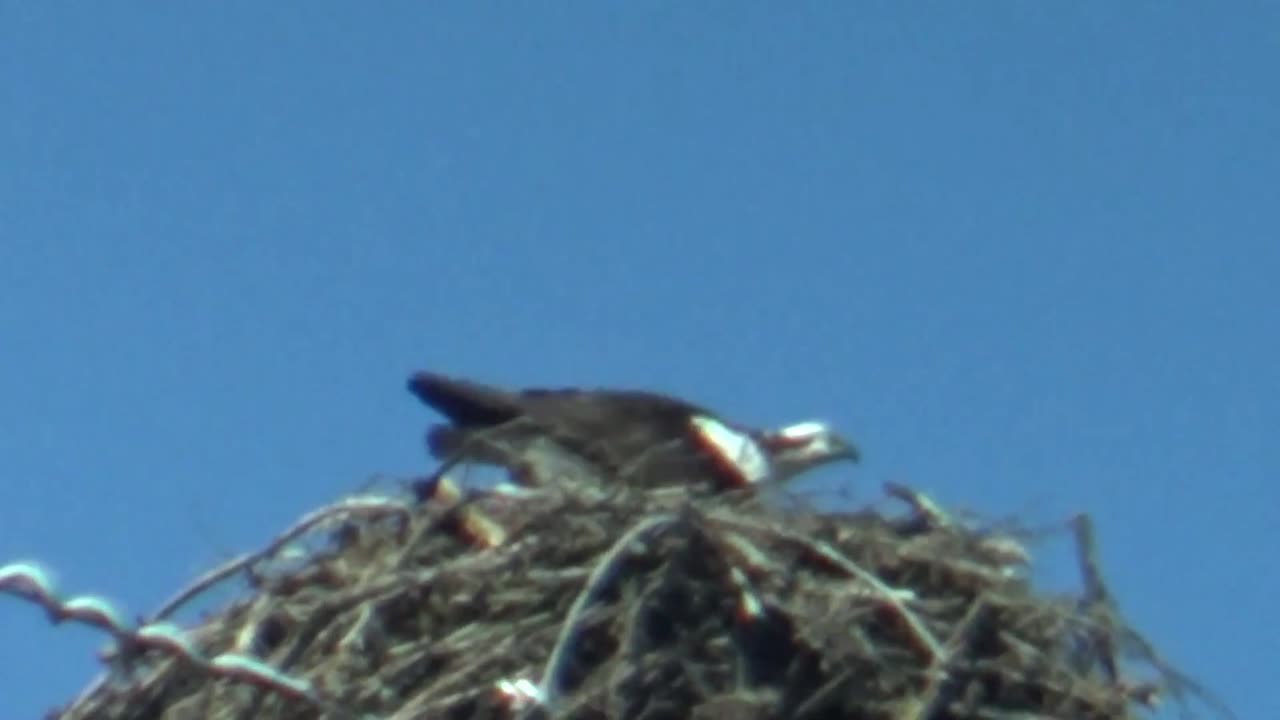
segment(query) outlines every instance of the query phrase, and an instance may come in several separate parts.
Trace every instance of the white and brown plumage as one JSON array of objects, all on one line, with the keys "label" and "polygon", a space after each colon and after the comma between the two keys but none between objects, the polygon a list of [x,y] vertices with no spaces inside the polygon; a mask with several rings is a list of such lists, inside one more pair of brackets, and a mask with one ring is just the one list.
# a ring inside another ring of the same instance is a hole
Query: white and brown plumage
[{"label": "white and brown plumage", "polygon": [[430,372],[418,372],[409,379],[409,390],[451,422],[431,427],[427,438],[432,454],[441,459],[459,455],[482,462],[513,466],[537,443],[550,443],[588,462],[610,477],[625,477],[641,485],[688,483],[705,483],[721,487],[783,481],[813,467],[840,460],[857,461],[858,450],[821,422],[804,422],[774,431],[749,430],[722,420],[712,411],[687,401],[648,391],[603,389],[539,389],[507,390]]}]

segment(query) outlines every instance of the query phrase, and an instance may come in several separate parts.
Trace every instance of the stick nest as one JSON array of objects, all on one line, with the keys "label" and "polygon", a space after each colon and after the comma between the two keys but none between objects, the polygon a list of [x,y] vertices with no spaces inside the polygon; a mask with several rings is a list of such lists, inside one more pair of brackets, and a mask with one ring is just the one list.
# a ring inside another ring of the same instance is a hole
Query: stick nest
[{"label": "stick nest", "polygon": [[[459,494],[438,478],[418,484],[414,500],[361,496],[315,512],[264,549],[215,569],[149,619],[158,623],[213,585],[231,577],[247,578],[250,592],[191,626],[175,646],[121,639],[107,658],[111,671],[56,716],[63,720],[106,719],[377,718],[381,720],[507,718],[770,720],[1006,718],[1117,719],[1144,716],[1160,694],[1180,697],[1190,686],[1119,621],[1096,571],[1086,522],[1078,525],[1085,591],[1080,598],[1044,597],[1029,585],[1023,548],[1012,536],[972,530],[905,488],[888,488],[903,503],[893,512],[832,513],[766,501],[750,489],[708,494],[668,488],[629,488],[612,478],[580,477],[571,482],[545,480],[516,494],[490,491]],[[296,552],[306,538],[321,540]]]}]

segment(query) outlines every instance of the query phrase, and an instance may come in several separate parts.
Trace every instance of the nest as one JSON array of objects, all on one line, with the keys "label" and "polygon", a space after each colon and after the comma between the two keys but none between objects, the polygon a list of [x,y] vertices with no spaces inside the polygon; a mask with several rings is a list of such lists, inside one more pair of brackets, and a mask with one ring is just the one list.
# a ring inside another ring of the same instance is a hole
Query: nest
[{"label": "nest", "polygon": [[[1030,718],[1117,719],[1146,715],[1159,696],[1182,697],[1195,686],[1163,663],[1119,618],[1096,571],[1087,520],[1077,522],[1085,590],[1078,598],[1041,596],[1026,579],[1028,558],[1017,538],[960,524],[908,488],[889,487],[898,511],[825,512],[764,501],[752,488],[709,494],[674,488],[635,488],[601,476],[565,479],[561,473],[510,491],[462,492],[439,476],[418,483],[413,498],[360,496],[314,512],[264,548],[212,570],[138,627],[119,633],[105,676],[57,714],[60,719],[156,720],[256,718],[501,719],[867,719]],[[207,589],[232,577],[248,578],[250,592],[183,630],[167,619]],[[291,552],[307,537],[323,540],[303,553]]]}]

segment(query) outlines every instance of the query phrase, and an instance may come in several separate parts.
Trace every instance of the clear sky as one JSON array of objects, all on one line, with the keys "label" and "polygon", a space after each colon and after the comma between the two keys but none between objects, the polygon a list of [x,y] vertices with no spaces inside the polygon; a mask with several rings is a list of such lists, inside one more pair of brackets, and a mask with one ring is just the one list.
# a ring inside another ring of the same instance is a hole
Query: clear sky
[{"label": "clear sky", "polygon": [[[821,472],[796,491],[848,489],[854,502],[873,502],[886,479],[914,484],[950,504],[1046,526],[1081,510],[1096,516],[1105,568],[1123,610],[1174,662],[1224,696],[1242,718],[1280,718],[1277,548],[1280,300],[1280,6],[1269,3],[803,3],[254,3],[81,5],[7,2],[0,9],[0,561],[37,558],[55,569],[65,592],[103,592],[132,614],[146,612],[203,568],[263,541],[307,510],[352,491],[376,472],[404,477],[427,467],[420,434],[431,416],[402,388],[409,371],[428,367],[506,384],[636,385],[688,396],[753,425],[824,416],[864,447],[864,465]],[[33,718],[92,679],[102,635],[79,627],[51,627],[36,609],[7,598],[0,602],[0,718]],[[1076,576],[1060,532],[1039,544],[1047,589],[1074,590]]]}]

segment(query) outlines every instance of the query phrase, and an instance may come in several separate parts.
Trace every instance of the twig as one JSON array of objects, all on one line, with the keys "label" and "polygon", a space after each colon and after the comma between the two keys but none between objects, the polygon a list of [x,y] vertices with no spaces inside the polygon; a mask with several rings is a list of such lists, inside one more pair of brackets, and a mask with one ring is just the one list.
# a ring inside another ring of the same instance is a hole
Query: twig
[{"label": "twig", "polygon": [[[673,514],[664,514],[647,518],[636,524],[615,542],[596,565],[582,590],[571,607],[538,686],[545,708],[553,708],[559,701],[561,690],[560,686],[568,651],[576,639],[581,618],[587,608],[617,572],[622,556],[634,542],[678,522],[680,517]],[[529,715],[531,711],[526,711],[525,716]]]},{"label": "twig", "polygon": [[929,682],[916,705],[917,711],[911,716],[916,720],[926,720],[932,718],[946,699],[943,689],[950,678],[950,668],[959,654],[970,645],[974,633],[986,616],[988,609],[986,598],[980,596],[970,607],[948,640],[944,654],[936,658],[927,671]]},{"label": "twig", "polygon": [[919,518],[923,520],[929,528],[940,528],[950,526],[951,520],[947,513],[931,499],[922,493],[899,483],[887,482],[882,486],[886,494],[901,500],[911,506]]},{"label": "twig", "polygon": [[1092,614],[1098,609],[1098,625],[1090,634],[1090,642],[1094,645],[1107,679],[1115,684],[1119,679],[1116,657],[1115,634],[1113,619],[1113,605],[1103,579],[1097,555],[1096,539],[1091,518],[1086,514],[1079,514],[1073,518],[1072,525],[1076,541],[1078,560],[1084,586],[1084,593],[1080,601],[1081,608]]},{"label": "twig", "polygon": [[399,513],[407,516],[409,510],[401,500],[379,496],[365,496],[347,498],[309,513],[262,549],[241,555],[203,574],[192,583],[167,601],[151,616],[150,621],[165,619],[191,599],[214,585],[261,560],[275,555],[283,547],[320,524],[341,516],[363,514],[373,515]]},{"label": "twig", "polygon": [[916,614],[908,608],[902,598],[902,592],[887,585],[872,573],[862,568],[829,544],[774,526],[754,526],[736,519],[718,515],[713,518],[716,523],[751,530],[765,530],[809,550],[872,588],[879,600],[892,608],[899,617],[904,621],[919,644],[927,653],[931,662],[941,654],[940,645]]}]

